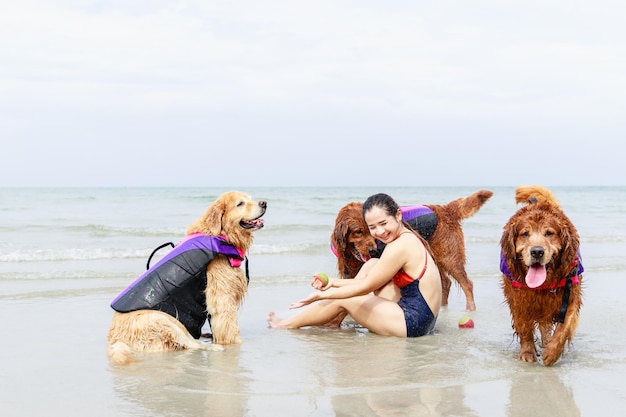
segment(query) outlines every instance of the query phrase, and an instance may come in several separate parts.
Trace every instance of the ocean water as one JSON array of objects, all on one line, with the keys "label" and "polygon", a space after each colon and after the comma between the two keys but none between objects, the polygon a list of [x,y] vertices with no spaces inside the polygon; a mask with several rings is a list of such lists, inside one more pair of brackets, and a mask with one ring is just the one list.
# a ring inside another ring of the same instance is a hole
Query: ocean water
[{"label": "ocean water", "polygon": [[[166,188],[49,188],[45,189],[0,189],[0,291],[1,299],[66,296],[106,292],[116,289],[140,273],[151,251],[162,243],[182,240],[186,228],[224,189]],[[335,260],[329,253],[329,239],[337,212],[346,202],[359,201],[380,190],[364,188],[253,188],[244,190],[256,199],[267,200],[266,227],[257,234],[249,255],[252,280],[257,284],[298,284],[320,270],[335,273]],[[566,187],[553,190],[579,231],[586,270],[624,271],[626,265],[622,257],[626,242],[626,188],[576,188]],[[514,211],[513,187],[487,188],[495,194],[475,216],[463,222],[469,263],[474,278],[498,276],[497,259],[502,226]],[[384,190],[402,204],[444,204],[459,197],[468,195],[479,189],[466,187],[426,188],[389,188]]]},{"label": "ocean water", "polygon": [[[626,406],[626,394],[619,388],[626,365],[626,336],[622,326],[626,265],[626,187],[555,187],[551,189],[579,231],[585,274],[585,299],[575,346],[552,368],[517,362],[517,348],[499,286],[499,242],[503,225],[515,211],[514,187],[330,187],[238,188],[268,203],[264,229],[257,232],[249,254],[250,290],[240,314],[244,344],[217,353],[195,352],[155,355],[122,370],[108,364],[105,353],[111,300],[145,270],[148,256],[160,243],[181,241],[187,225],[196,219],[226,188],[0,188],[0,291],[1,337],[0,402],[10,415],[131,415],[135,416],[220,415],[526,415],[532,408],[519,392],[539,397],[535,404],[550,408],[553,395],[563,415],[596,415],[598,400],[613,406]],[[264,315],[270,310],[289,315],[288,304],[308,292],[311,275],[320,271],[336,275],[336,262],[328,245],[337,210],[350,201],[361,201],[375,192],[387,192],[400,204],[443,204],[481,189],[490,189],[495,193],[477,214],[463,222],[468,259],[467,270],[475,284],[477,328],[465,332],[455,328],[465,304],[462,292],[453,286],[449,306],[440,316],[435,335],[411,341],[380,337],[357,329],[286,331],[266,328]],[[541,395],[541,385],[562,393]],[[500,396],[487,402],[488,392],[496,392]],[[407,364],[414,364],[417,373],[407,373]]]}]

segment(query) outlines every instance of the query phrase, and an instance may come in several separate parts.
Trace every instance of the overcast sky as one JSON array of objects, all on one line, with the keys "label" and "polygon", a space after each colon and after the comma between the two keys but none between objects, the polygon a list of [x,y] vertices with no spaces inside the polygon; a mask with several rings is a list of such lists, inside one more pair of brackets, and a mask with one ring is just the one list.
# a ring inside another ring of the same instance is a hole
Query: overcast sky
[{"label": "overcast sky", "polygon": [[0,133],[1,141],[0,186],[194,186],[427,185],[492,186],[536,183],[546,185],[626,185],[626,164],[622,155],[626,131],[626,1],[556,1],[340,1],[90,0],[0,0]]}]

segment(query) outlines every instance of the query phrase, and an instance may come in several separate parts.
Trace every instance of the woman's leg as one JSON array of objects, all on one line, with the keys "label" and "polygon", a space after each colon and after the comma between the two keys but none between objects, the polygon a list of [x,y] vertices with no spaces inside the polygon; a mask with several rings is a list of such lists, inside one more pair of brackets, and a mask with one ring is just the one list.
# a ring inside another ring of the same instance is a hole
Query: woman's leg
[{"label": "woman's leg", "polygon": [[374,294],[380,297],[397,303],[401,297],[400,289],[390,280],[386,285],[375,291],[374,290]]},{"label": "woman's leg", "polygon": [[380,335],[406,337],[407,335],[406,320],[405,322],[404,312],[397,302],[373,295],[365,295],[365,296],[349,298],[344,300],[346,309],[353,319],[358,323],[369,330]]},{"label": "woman's leg", "polygon": [[[375,295],[396,302],[400,300],[400,292],[398,287],[391,281],[389,283],[374,292]],[[354,279],[365,279],[369,271],[371,270],[378,260],[378,258],[372,258],[363,265]],[[328,327],[339,327],[348,314],[347,311],[343,310],[335,317],[326,323],[323,323]]]},{"label": "woman's leg", "polygon": [[369,294],[345,299],[325,300],[314,303],[290,319],[281,319],[276,317],[274,313],[270,312],[267,319],[270,327],[279,328],[297,328],[324,324],[342,312],[347,312],[356,322],[377,334],[406,337],[406,325],[403,311],[397,303],[383,298]]},{"label": "woman's leg", "polygon": [[344,315],[348,313],[337,302],[341,300],[322,300],[312,304],[291,318],[287,319],[281,319],[276,317],[274,312],[270,312],[267,319],[270,327],[283,328],[298,328],[308,326],[324,325],[340,314]]}]

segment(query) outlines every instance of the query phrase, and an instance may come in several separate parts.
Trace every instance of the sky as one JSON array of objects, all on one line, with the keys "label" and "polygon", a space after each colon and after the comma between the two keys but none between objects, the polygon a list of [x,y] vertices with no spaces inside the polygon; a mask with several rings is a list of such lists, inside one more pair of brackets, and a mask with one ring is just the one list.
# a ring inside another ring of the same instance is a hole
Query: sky
[{"label": "sky", "polygon": [[512,186],[535,183],[547,186],[626,185],[626,165],[622,157],[626,130],[626,2],[616,0],[470,1],[350,1],[92,0],[0,0],[0,187],[81,186]]}]

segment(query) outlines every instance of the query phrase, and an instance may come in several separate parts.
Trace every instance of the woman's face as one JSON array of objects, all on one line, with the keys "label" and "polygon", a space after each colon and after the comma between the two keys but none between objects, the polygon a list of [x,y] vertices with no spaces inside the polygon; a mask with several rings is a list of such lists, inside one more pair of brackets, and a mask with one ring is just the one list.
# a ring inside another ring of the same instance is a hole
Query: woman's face
[{"label": "woman's face", "polygon": [[371,234],[374,238],[386,243],[393,241],[398,235],[401,228],[401,224],[396,217],[389,215],[382,207],[374,206],[364,214],[364,218]]}]

